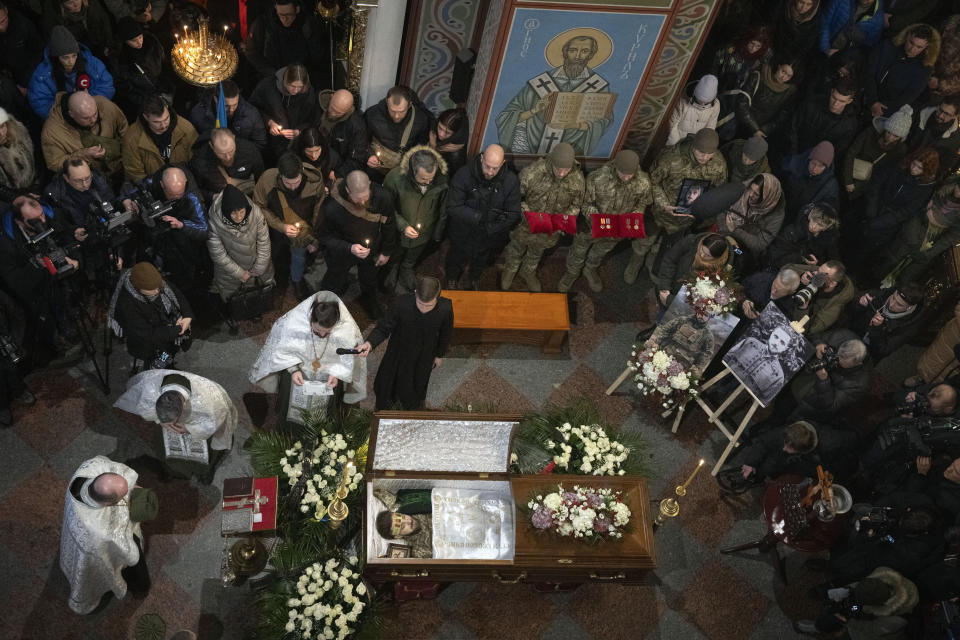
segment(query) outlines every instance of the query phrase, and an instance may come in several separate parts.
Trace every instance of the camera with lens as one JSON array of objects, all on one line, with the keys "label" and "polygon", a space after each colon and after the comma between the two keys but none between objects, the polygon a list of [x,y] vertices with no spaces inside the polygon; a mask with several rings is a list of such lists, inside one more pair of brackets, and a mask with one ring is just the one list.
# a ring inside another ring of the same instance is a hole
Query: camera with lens
[{"label": "camera with lens", "polygon": [[67,252],[57,244],[52,235],[55,230],[46,227],[40,219],[32,219],[25,224],[33,231],[32,236],[25,228],[19,227],[29,247],[35,255],[37,268],[46,269],[53,277],[60,278],[72,275],[75,271],[74,266],[67,261]]},{"label": "camera with lens", "polygon": [[935,453],[946,453],[952,455],[960,455],[960,420],[949,418],[924,416],[919,418],[904,419],[885,429],[877,437],[882,449],[898,448],[903,449],[904,457],[910,459],[918,456],[929,456]]},{"label": "camera with lens", "polygon": [[18,364],[24,357],[23,352],[10,335],[4,334],[0,334],[0,356],[6,359],[13,364]]},{"label": "camera with lens", "polygon": [[150,192],[141,185],[137,185],[133,200],[138,204],[140,211],[140,216],[146,227],[153,229],[160,226],[165,229],[169,228],[169,224],[160,220],[162,217],[171,213],[175,205],[175,201],[163,201],[156,198],[150,194]]},{"label": "camera with lens", "polygon": [[854,523],[854,529],[868,538],[890,543],[895,542],[895,535],[899,524],[892,507],[883,507],[871,506],[868,511],[859,517]]},{"label": "camera with lens", "polygon": [[910,402],[905,401],[894,408],[897,415],[910,415],[917,417],[927,414],[931,406],[928,397],[924,394],[916,393],[914,400]]},{"label": "camera with lens", "polygon": [[122,245],[132,238],[133,233],[130,227],[135,219],[135,212],[116,208],[110,201],[98,198],[98,203],[90,205],[93,224],[91,235],[115,248]]},{"label": "camera with lens", "polygon": [[835,349],[829,346],[826,346],[821,357],[816,358],[807,365],[807,369],[812,373],[822,370],[831,371],[839,365],[839,358]]},{"label": "camera with lens", "polygon": [[821,272],[815,272],[812,277],[810,282],[797,291],[792,298],[798,307],[805,308],[817,292],[823,287],[827,280],[827,275]]}]

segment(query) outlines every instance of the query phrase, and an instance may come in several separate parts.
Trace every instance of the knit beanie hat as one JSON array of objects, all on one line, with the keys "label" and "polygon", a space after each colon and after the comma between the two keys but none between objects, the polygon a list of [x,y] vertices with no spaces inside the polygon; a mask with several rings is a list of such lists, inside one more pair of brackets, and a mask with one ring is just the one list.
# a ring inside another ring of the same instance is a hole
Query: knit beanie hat
[{"label": "knit beanie hat", "polygon": [[225,220],[229,217],[230,213],[239,209],[245,209],[249,215],[250,209],[251,208],[249,202],[244,194],[234,186],[227,184],[222,193],[221,206],[221,211]]},{"label": "knit beanie hat", "polygon": [[143,26],[130,16],[125,16],[118,21],[117,26],[117,34],[120,40],[126,42],[124,41],[132,40],[143,34]]},{"label": "knit beanie hat", "polygon": [[0,124],[4,124],[10,120],[9,114],[8,113],[4,108],[0,107]]},{"label": "knit beanie hat", "polygon": [[710,128],[702,128],[693,136],[693,148],[699,152],[711,154],[717,151],[719,144],[719,137],[716,131]]},{"label": "knit beanie hat", "polygon": [[635,174],[639,166],[639,157],[637,153],[631,150],[625,150],[618,152],[614,159],[614,162],[617,170],[621,173],[627,175],[631,175]]},{"label": "knit beanie hat", "polygon": [[134,288],[141,291],[147,291],[159,289],[162,285],[162,279],[161,275],[154,265],[148,262],[138,262],[131,270],[130,277],[130,281]]},{"label": "knit beanie hat", "polygon": [[910,105],[904,105],[887,119],[878,119],[883,121],[883,129],[901,139],[906,139],[912,126],[912,120],[913,110]]},{"label": "knit beanie hat", "polygon": [[79,46],[75,37],[67,28],[62,25],[55,25],[51,31],[48,46],[49,56],[53,58],[65,55],[79,53]]},{"label": "knit beanie hat", "polygon": [[834,147],[829,141],[822,141],[814,146],[810,152],[809,156],[809,160],[815,160],[823,164],[828,167],[833,164],[835,154]]},{"label": "knit beanie hat", "polygon": [[743,146],[742,151],[748,158],[754,162],[760,161],[766,154],[768,150],[768,143],[762,136],[752,136],[747,139]]},{"label": "knit beanie hat", "polygon": [[694,90],[694,97],[699,101],[705,103],[710,103],[716,100],[718,88],[718,78],[710,73],[702,77],[698,82]]},{"label": "knit beanie hat", "polygon": [[573,148],[569,143],[561,142],[549,153],[550,162],[554,168],[563,169],[568,169],[573,166],[575,153]]}]

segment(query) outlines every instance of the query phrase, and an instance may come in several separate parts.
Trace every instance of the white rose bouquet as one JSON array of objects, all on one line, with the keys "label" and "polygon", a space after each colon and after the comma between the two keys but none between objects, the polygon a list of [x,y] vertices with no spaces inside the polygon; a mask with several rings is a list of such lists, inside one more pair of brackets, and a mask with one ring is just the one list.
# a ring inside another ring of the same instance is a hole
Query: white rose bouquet
[{"label": "white rose bouquet", "polygon": [[300,511],[316,520],[322,520],[339,486],[342,474],[346,474],[346,487],[349,492],[355,492],[362,484],[363,474],[359,472],[354,461],[357,451],[347,448],[348,444],[341,433],[330,434],[323,430],[317,446],[310,450],[306,449],[301,441],[296,441],[291,448],[285,450],[285,457],[280,459],[281,468],[287,479],[289,486],[293,487],[302,482],[305,469],[308,473],[299,507]]},{"label": "white rose bouquet", "polygon": [[685,365],[665,351],[654,347],[639,347],[635,344],[628,365],[636,372],[634,378],[638,388],[645,396],[654,393],[659,394],[663,408],[668,413],[698,393],[699,374],[695,371],[686,369]]},{"label": "white rose bouquet", "polygon": [[557,491],[544,495],[532,496],[527,505],[531,512],[531,524],[538,530],[550,531],[560,536],[594,540],[622,538],[624,531],[629,527],[631,512],[628,506],[623,503],[622,492],[611,489],[574,486],[572,491],[565,491],[562,485],[557,485]]},{"label": "white rose bouquet", "polygon": [[597,424],[572,426],[568,421],[554,428],[556,440],[548,440],[544,443],[546,450],[554,457],[545,471],[595,475],[623,475],[627,472],[622,468],[622,464],[629,456],[630,450],[621,443],[610,438],[604,428]]},{"label": "white rose bouquet", "polygon": [[344,640],[356,632],[369,602],[367,587],[361,579],[358,558],[341,559],[335,556],[324,561],[316,562],[304,569],[295,583],[296,594],[287,600],[288,616],[284,629],[290,639],[309,639]]}]

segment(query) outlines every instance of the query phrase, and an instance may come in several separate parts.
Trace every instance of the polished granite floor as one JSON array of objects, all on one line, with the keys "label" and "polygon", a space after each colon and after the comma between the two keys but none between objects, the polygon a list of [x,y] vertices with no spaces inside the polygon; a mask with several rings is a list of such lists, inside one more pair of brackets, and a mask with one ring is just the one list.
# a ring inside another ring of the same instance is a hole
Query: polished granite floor
[{"label": "polished granite floor", "polygon": [[[94,384],[89,361],[71,369],[40,371],[28,379],[39,400],[33,409],[15,408],[15,427],[0,431],[0,597],[0,639],[126,640],[142,614],[156,613],[167,623],[167,638],[180,628],[195,631],[201,639],[242,640],[250,624],[249,587],[223,588],[220,583],[219,480],[250,470],[238,444],[218,471],[213,487],[182,481],[161,483],[148,461],[152,430],[158,428],[110,408],[128,376],[130,361],[121,348],[113,354],[113,378],[108,396]],[[764,532],[756,495],[721,501],[711,475],[701,472],[691,486],[678,518],[656,532],[657,569],[642,586],[588,585],[567,593],[540,594],[530,585],[454,583],[433,600],[408,603],[388,612],[392,637],[415,639],[668,639],[757,640],[794,638],[789,620],[811,614],[817,607],[805,594],[818,577],[802,568],[802,556],[787,554],[788,585],[779,581],[768,558],[756,554],[720,555],[718,549],[758,537]],[[433,376],[428,399],[430,407],[471,404],[506,411],[525,411],[584,394],[596,400],[606,419],[643,433],[650,444],[655,471],[649,481],[653,497],[662,497],[688,473],[700,456],[714,461],[722,449],[722,437],[698,411],[687,416],[678,434],[626,384],[610,398],[602,392],[623,369],[636,331],[648,326],[654,309],[647,279],[627,287],[620,278],[628,256],[621,250],[603,265],[604,293],[591,294],[581,278],[571,294],[577,312],[567,354],[546,357],[535,348],[510,345],[456,346]],[[161,516],[145,527],[153,586],[147,598],[111,601],[93,615],[77,616],[66,607],[68,585],[58,566],[58,545],[66,482],[82,460],[101,453],[144,470],[140,481],[160,494]],[[217,381],[228,390],[240,410],[237,444],[264,424],[273,401],[248,382],[246,373],[279,310],[259,323],[243,323],[236,337],[220,326],[201,333],[192,350],[179,360],[179,366]],[[920,350],[910,346],[880,365],[874,387],[874,407],[884,408],[895,381],[908,374]],[[564,254],[562,247],[546,260],[543,281],[550,286],[561,276]],[[491,268],[482,283],[493,289],[496,275]],[[361,328],[371,328],[361,310],[355,310]],[[376,368],[376,354],[371,358],[369,390]],[[283,310],[295,304],[288,294]]]}]

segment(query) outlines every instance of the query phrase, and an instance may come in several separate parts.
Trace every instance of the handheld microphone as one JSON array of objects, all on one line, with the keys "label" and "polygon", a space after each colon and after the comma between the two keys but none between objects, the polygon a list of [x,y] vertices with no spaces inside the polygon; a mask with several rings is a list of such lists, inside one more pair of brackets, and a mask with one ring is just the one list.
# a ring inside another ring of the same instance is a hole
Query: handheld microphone
[{"label": "handheld microphone", "polygon": [[336,348],[336,355],[345,355],[350,354],[355,355],[360,353],[359,349],[353,348],[354,349],[342,348]]}]

